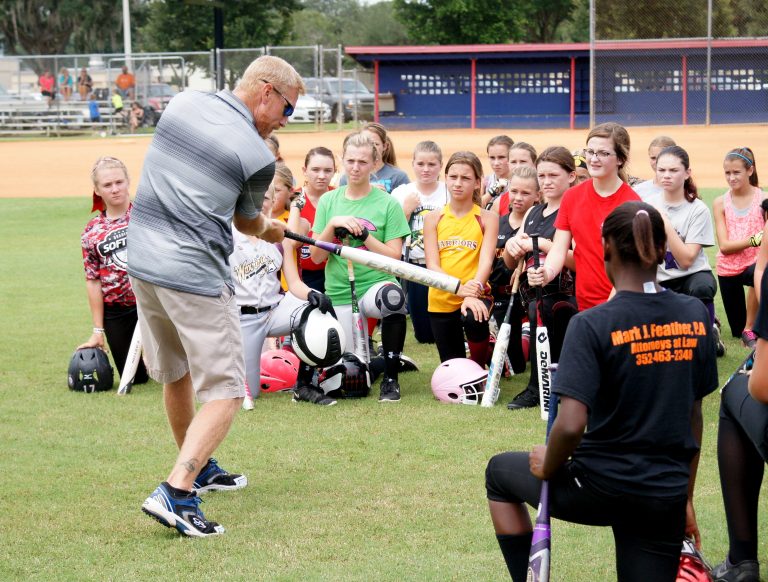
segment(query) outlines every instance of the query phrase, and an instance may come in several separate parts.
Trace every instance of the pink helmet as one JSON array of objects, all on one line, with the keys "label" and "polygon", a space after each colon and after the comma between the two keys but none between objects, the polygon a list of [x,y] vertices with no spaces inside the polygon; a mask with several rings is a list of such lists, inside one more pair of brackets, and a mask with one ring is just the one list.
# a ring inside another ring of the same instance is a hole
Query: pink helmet
[{"label": "pink helmet", "polygon": [[295,386],[297,379],[300,363],[299,358],[293,353],[287,350],[269,350],[262,353],[260,360],[260,383],[262,392],[273,392],[291,389]]},{"label": "pink helmet", "polygon": [[444,362],[437,367],[431,379],[431,385],[433,393],[438,400],[450,403],[459,403],[473,405],[479,404],[484,393],[488,372],[472,360],[465,358],[455,358]]}]

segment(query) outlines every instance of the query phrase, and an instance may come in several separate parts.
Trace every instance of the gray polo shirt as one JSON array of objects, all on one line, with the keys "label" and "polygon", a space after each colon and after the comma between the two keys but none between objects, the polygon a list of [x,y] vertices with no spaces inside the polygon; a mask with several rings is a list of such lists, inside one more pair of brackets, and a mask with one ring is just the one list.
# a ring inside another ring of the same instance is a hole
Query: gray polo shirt
[{"label": "gray polo shirt", "polygon": [[127,236],[130,243],[128,269],[129,275],[160,286],[201,295],[218,296],[224,284],[233,287],[228,259],[233,250],[231,223],[235,212],[249,218],[255,218],[261,210],[264,195],[274,175],[274,157],[256,130],[251,112],[229,90],[214,94],[187,90],[175,96],[162,115],[145,160]]}]

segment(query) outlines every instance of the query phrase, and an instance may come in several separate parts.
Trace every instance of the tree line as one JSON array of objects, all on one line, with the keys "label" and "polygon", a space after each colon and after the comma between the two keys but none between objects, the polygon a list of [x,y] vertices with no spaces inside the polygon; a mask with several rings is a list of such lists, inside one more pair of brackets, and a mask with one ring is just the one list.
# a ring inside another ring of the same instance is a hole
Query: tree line
[{"label": "tree line", "polygon": [[[369,4],[350,0],[130,0],[133,52],[206,51],[214,47],[213,6],[223,8],[225,46],[233,48],[300,45],[382,45],[583,42],[589,40],[589,0],[390,0]],[[119,53],[123,51],[122,6],[118,0],[0,0],[0,39],[7,54]],[[598,39],[683,38],[706,36],[706,0],[646,0],[643,4],[627,0],[596,0],[596,34]],[[714,0],[713,35],[719,37],[764,35],[768,27],[768,4],[763,0]]]}]

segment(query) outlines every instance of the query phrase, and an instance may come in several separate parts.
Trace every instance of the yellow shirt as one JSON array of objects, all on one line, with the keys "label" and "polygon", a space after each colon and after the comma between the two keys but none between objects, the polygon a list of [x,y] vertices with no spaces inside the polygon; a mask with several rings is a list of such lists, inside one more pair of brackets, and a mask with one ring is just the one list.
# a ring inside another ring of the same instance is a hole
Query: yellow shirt
[{"label": "yellow shirt", "polygon": [[[463,285],[476,274],[479,263],[480,251],[483,239],[483,229],[481,225],[481,208],[476,205],[465,216],[458,218],[450,211],[450,206],[446,205],[437,224],[437,241],[441,268],[447,273],[460,279]],[[428,297],[428,312],[448,313],[458,310],[462,303],[462,298],[456,295],[430,287]]]}]

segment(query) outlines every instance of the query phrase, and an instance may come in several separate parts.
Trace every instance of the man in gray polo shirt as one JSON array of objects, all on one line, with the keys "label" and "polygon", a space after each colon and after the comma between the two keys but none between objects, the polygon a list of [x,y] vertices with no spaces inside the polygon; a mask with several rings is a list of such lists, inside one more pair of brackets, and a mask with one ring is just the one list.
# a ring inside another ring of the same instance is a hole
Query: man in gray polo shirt
[{"label": "man in gray polo shirt", "polygon": [[[166,480],[144,501],[141,509],[164,525],[196,538],[225,532],[218,523],[206,520],[199,508],[199,494],[211,490],[232,490],[247,486],[246,476],[225,472],[211,456],[226,435],[245,395],[245,370],[239,320],[227,258],[233,250],[231,223],[240,231],[274,243],[282,240],[285,225],[260,214],[265,193],[273,177],[276,160],[262,139],[286,123],[304,86],[299,74],[284,60],[267,55],[253,61],[234,90],[212,94],[187,90],[175,97],[164,111],[145,160],[129,227],[130,255],[128,269],[137,301],[145,361],[151,377],[164,384],[165,409],[179,450],[177,461]],[[202,405],[195,415],[195,396]]]}]

